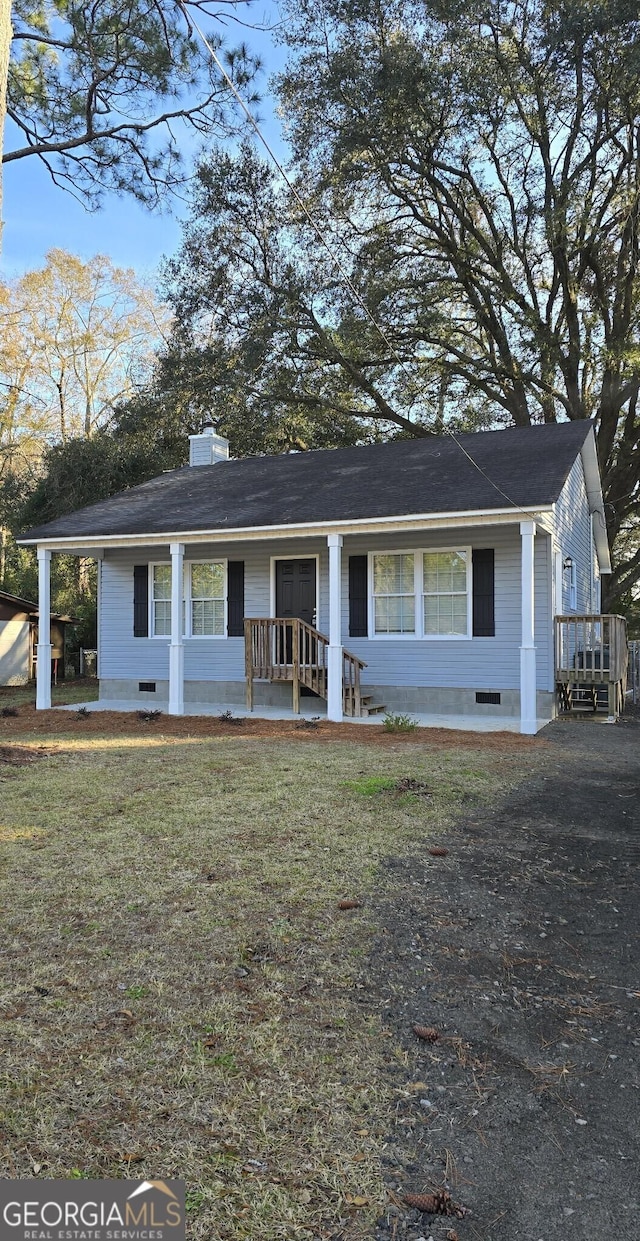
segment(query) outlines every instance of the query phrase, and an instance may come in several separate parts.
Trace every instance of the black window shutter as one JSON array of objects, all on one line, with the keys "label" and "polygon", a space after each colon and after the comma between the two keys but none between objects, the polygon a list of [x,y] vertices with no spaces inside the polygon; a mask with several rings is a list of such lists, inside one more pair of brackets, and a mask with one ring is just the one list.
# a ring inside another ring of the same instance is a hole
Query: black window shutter
[{"label": "black window shutter", "polygon": [[474,549],[472,553],[473,579],[473,636],[495,637],[495,595],[494,580],[495,576],[494,565],[495,554],[493,549]]},{"label": "black window shutter", "polygon": [[149,599],[149,569],[148,564],[134,566],[134,637],[149,637],[149,613],[148,609]]},{"label": "black window shutter", "polygon": [[368,603],[367,588],[368,578],[367,555],[362,556],[350,556],[348,565],[349,575],[349,637],[368,637]]},{"label": "black window shutter", "polygon": [[229,561],[227,568],[228,609],[227,636],[232,637],[241,637],[244,633],[244,561]]}]

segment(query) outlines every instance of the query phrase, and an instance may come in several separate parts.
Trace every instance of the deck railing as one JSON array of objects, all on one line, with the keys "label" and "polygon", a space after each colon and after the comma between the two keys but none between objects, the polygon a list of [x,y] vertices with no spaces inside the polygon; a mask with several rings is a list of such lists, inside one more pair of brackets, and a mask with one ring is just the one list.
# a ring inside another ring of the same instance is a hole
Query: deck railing
[{"label": "deck railing", "polygon": [[[304,686],[326,699],[328,694],[327,653],[330,641],[324,634],[298,618],[251,618],[244,621],[247,710],[253,710],[253,681],[292,682],[292,707],[295,714],[299,712],[300,687]],[[354,716],[361,714],[361,686],[360,675],[365,663],[343,648],[343,706],[346,715]]]},{"label": "deck railing", "polygon": [[555,617],[555,655],[556,681],[565,682],[578,682],[586,684],[626,682],[628,655],[625,619],[618,615],[564,615]]}]

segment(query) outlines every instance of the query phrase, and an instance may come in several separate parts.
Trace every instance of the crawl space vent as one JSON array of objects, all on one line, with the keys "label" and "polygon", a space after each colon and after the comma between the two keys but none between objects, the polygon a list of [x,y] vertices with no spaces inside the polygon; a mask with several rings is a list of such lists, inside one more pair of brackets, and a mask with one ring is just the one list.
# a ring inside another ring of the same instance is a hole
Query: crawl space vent
[{"label": "crawl space vent", "polygon": [[147,692],[156,693],[156,682],[139,682],[139,692]]},{"label": "crawl space vent", "polygon": [[500,705],[501,701],[501,695],[497,692],[488,692],[478,691],[475,696],[477,704],[481,704]]}]

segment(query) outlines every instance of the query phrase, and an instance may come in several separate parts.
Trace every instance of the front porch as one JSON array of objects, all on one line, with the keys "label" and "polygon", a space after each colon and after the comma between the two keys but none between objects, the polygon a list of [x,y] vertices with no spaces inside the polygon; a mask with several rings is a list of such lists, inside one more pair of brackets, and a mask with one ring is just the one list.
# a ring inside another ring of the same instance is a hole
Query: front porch
[{"label": "front porch", "polygon": [[[547,581],[549,533],[532,522],[501,518],[478,527],[460,522],[453,534],[448,524],[412,521],[408,530],[363,531],[272,538],[224,538],[152,544],[146,541],[99,551],[99,654],[100,708],[110,710],[154,709],[172,715],[245,715],[284,720],[316,716],[332,721],[381,721],[385,714],[407,716],[424,727],[538,732],[554,715],[550,618],[543,589],[536,601],[534,564],[540,584]],[[42,597],[48,594],[51,550],[38,548]],[[38,707],[50,706],[50,688],[45,678],[38,678]]]},{"label": "front porch", "polygon": [[[227,700],[219,702],[185,701],[183,716],[216,718],[253,719],[279,721],[304,726],[312,720],[321,725],[327,721],[326,703],[313,698],[302,698],[298,713],[287,707],[256,706],[250,711],[243,705],[229,704]],[[517,733],[521,731],[518,717],[505,715],[485,716],[454,713],[439,713],[411,712],[411,719],[418,728],[423,728],[482,733],[505,732]],[[119,712],[159,711],[168,715],[168,697],[163,697],[144,703],[137,699],[103,699],[81,703],[83,710],[91,713],[108,711]],[[346,719],[342,722],[356,726],[381,726],[384,722],[384,715],[380,713]],[[78,702],[54,707],[58,711],[78,712]]]}]

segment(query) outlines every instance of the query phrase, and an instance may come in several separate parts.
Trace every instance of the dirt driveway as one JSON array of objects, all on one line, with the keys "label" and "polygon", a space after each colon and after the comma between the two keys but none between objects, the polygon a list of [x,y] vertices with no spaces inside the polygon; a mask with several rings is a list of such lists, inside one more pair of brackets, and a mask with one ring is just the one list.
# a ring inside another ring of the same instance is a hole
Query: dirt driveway
[{"label": "dirt driveway", "polygon": [[[532,765],[532,775],[492,808],[463,817],[445,840],[449,855],[389,862],[381,884],[380,932],[372,963],[373,983],[386,1025],[407,1053],[391,1069],[397,1090],[397,1120],[383,1152],[392,1205],[375,1232],[376,1241],[442,1241],[449,1235],[464,1241],[595,1241],[640,1239],[639,1130],[640,965],[638,959],[638,899],[633,880],[640,853],[640,718],[636,713],[614,727],[585,721],[553,723],[542,735],[548,743]],[[444,1185],[469,1212],[460,1220],[406,1209],[405,1193],[431,1191]],[[433,1043],[415,1036],[413,1024],[434,1028],[440,1036]]]}]

